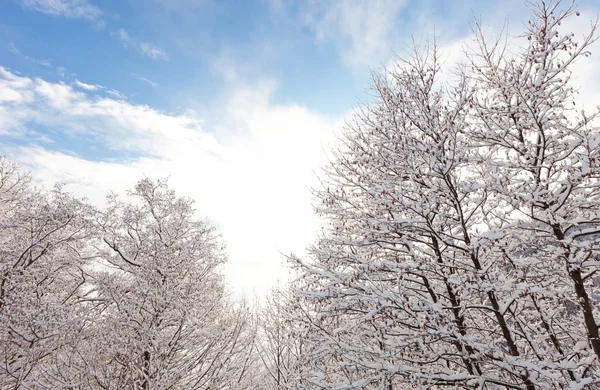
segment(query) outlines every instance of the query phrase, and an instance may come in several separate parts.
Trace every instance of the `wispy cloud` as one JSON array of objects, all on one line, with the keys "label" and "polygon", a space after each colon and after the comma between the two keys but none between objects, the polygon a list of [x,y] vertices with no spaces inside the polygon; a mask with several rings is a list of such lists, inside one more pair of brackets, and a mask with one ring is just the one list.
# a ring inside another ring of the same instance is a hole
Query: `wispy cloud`
[{"label": "wispy cloud", "polygon": [[[526,21],[528,14],[515,10],[522,10],[523,0],[507,0],[500,2],[493,2],[474,0],[464,0],[455,2],[392,0],[362,1],[350,0],[320,0],[304,2],[297,17],[312,31],[317,42],[332,44],[345,64],[354,67],[367,67],[376,68],[387,63],[394,58],[394,53],[401,54],[414,41],[419,42],[438,31],[443,31],[443,35],[436,37],[439,44],[449,44],[471,35],[472,14],[485,15],[484,24],[502,27],[508,14],[511,22],[518,26]],[[283,6],[276,0],[272,0],[276,11]],[[286,10],[293,13],[288,6]]]},{"label": "wispy cloud", "polygon": [[76,79],[75,81],[75,85],[80,88],[89,91],[95,91],[99,89],[102,89],[103,87],[99,85],[93,85],[84,83]]},{"label": "wispy cloud", "polygon": [[41,60],[24,54],[16,48],[16,47],[13,42],[9,43],[9,51],[12,53],[22,57],[29,61],[33,62],[46,67],[52,67],[51,61],[44,59]]},{"label": "wispy cloud", "polygon": [[311,3],[315,7],[310,7],[304,15],[305,22],[314,32],[318,41],[332,41],[345,62],[353,65],[360,64],[371,64],[385,56],[389,56],[390,50],[397,42],[397,18],[406,1],[399,0],[360,1],[346,0],[326,1],[318,3]]},{"label": "wispy cloud", "polygon": [[139,47],[142,53],[148,57],[154,59],[168,59],[168,58],[165,52],[161,49],[150,44],[143,42],[142,42]]},{"label": "wispy cloud", "polygon": [[[48,128],[59,128],[64,134],[73,136],[81,134],[91,137],[90,141],[104,143],[107,130],[119,138],[118,142],[107,146],[114,149],[136,151],[154,155],[161,155],[176,144],[186,139],[194,139],[200,123],[187,117],[177,117],[165,115],[148,107],[115,100],[89,93],[88,89],[77,90],[72,86],[62,82],[56,83],[20,76],[0,66],[0,107],[11,108],[10,123],[0,123],[0,131],[15,133],[21,131],[31,132],[26,124],[33,123]],[[162,141],[153,147],[152,134],[160,137]],[[80,82],[78,86],[82,84],[91,85]]]},{"label": "wispy cloud", "polygon": [[[103,25],[104,23],[101,19],[103,14],[102,10],[98,7],[89,3],[88,0],[19,0],[24,8],[37,11],[56,16],[62,16],[73,19],[84,19],[97,22]],[[168,56],[163,49],[153,44],[131,36],[125,29],[119,29],[109,35],[117,37],[124,47],[133,47],[143,56],[156,60],[169,60]],[[36,61],[45,66],[51,66],[49,62],[45,61]]]},{"label": "wispy cloud", "polygon": [[110,34],[117,37],[123,45],[126,48],[130,46],[135,48],[137,50],[143,55],[154,60],[160,59],[164,60],[168,60],[168,57],[164,50],[150,43],[142,41],[138,39],[131,36],[125,29],[120,29],[112,34]]},{"label": "wispy cloud", "polygon": [[128,97],[119,91],[114,89],[107,89],[106,91],[106,95],[107,94],[113,98],[120,100],[124,100]]},{"label": "wispy cloud", "polygon": [[137,79],[146,83],[151,86],[155,88],[159,86],[159,84],[145,77],[139,75],[135,73],[133,73],[132,76]]},{"label": "wispy cloud", "polygon": [[21,3],[24,8],[34,10],[48,14],[58,16],[63,16],[67,18],[76,19],[96,20],[100,18],[102,14],[102,10],[96,6],[92,5],[86,0],[21,0]]}]

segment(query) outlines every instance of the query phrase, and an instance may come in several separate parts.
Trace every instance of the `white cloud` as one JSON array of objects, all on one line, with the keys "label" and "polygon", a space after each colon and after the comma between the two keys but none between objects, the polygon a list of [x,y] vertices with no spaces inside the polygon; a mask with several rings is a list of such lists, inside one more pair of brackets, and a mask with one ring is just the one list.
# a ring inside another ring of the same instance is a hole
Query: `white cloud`
[{"label": "white cloud", "polygon": [[135,73],[133,73],[132,76],[137,79],[146,83],[151,86],[155,88],[159,86],[159,84],[145,77],[139,75]]},{"label": "white cloud", "polygon": [[[296,105],[275,105],[269,98],[276,84],[267,80],[252,84],[238,83],[225,100],[221,120],[214,128],[205,129],[195,113],[189,111],[182,115],[169,115],[145,106],[93,95],[84,90],[80,92],[67,85],[18,76],[0,67],[0,91],[8,97],[0,105],[0,118],[10,117],[11,123],[0,122],[0,132],[5,130],[13,133],[38,126],[50,127],[54,133],[44,134],[65,140],[75,137],[81,142],[140,156],[124,161],[91,161],[80,155],[48,149],[35,145],[10,147],[9,154],[30,168],[38,180],[48,186],[56,182],[64,182],[69,190],[80,196],[86,196],[96,204],[102,204],[104,194],[111,190],[121,194],[144,175],[154,178],[170,176],[171,185],[180,193],[195,198],[199,216],[208,216],[218,227],[228,244],[230,261],[225,270],[232,287],[239,292],[265,292],[278,277],[285,277],[282,253],[293,251],[302,254],[305,247],[313,241],[318,227],[310,202],[310,186],[316,183],[314,171],[324,160],[324,153],[338,122]],[[40,135],[27,133],[26,140],[36,140]],[[1,113],[4,108],[10,109],[10,116]]]},{"label": "white cloud", "polygon": [[376,61],[381,61],[390,56],[390,52],[398,42],[397,25],[398,14],[406,2],[405,0],[356,1],[353,0],[341,0],[337,1],[325,1],[314,4],[304,15],[305,21],[314,32],[318,41],[332,41],[343,59],[350,65],[378,65]]},{"label": "white cloud", "polygon": [[112,33],[111,35],[116,36],[125,47],[133,46],[137,50],[143,55],[154,60],[160,59],[164,60],[168,60],[168,57],[164,50],[150,43],[142,41],[138,39],[131,36],[127,31],[123,29],[119,29],[118,31]]},{"label": "white cloud", "polygon": [[0,68],[0,104],[12,104],[27,103],[33,101],[33,93],[31,90],[33,83],[32,79],[18,76],[1,67]]},{"label": "white cloud", "polygon": [[50,108],[58,110],[63,110],[72,107],[77,102],[81,100],[84,96],[82,93],[76,92],[70,87],[62,83],[52,83],[39,79],[37,79],[34,85],[33,91],[36,93],[37,97],[42,99],[46,105]]},{"label": "white cloud", "polygon": [[95,91],[99,89],[102,89],[103,87],[99,85],[94,85],[83,83],[76,79],[75,81],[75,85],[78,87],[88,91]]},{"label": "white cloud", "polygon": [[78,19],[97,20],[102,14],[101,9],[91,4],[86,0],[21,0],[21,4],[26,8],[57,16],[62,16],[73,19]]},{"label": "white cloud", "polygon": [[159,156],[177,148],[179,144],[195,143],[200,142],[207,145],[211,143],[200,130],[200,122],[196,119],[183,116],[169,116],[146,106],[132,104],[119,100],[87,94],[63,83],[53,83],[42,80],[18,76],[0,66],[0,89],[2,98],[0,104],[9,105],[13,113],[9,116],[18,121],[11,127],[3,126],[0,130],[14,132],[30,123],[52,128],[59,127],[59,131],[68,135],[83,135],[91,138],[96,142],[104,143],[110,149],[122,150]]}]

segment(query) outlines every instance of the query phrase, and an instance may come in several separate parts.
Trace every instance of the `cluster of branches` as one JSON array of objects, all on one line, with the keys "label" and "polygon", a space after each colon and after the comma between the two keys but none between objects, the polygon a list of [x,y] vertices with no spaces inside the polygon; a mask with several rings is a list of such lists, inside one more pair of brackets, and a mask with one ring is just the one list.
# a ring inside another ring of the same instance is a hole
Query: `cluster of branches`
[{"label": "cluster of branches", "polygon": [[226,260],[224,248],[220,238],[207,222],[194,220],[193,201],[178,196],[162,181],[140,180],[125,202],[110,195],[106,209],[98,210],[66,193],[58,186],[49,193],[37,190],[16,164],[0,156],[0,389],[223,389],[254,388],[257,324],[247,304],[232,302],[226,292],[219,268]]},{"label": "cluster of branches", "polygon": [[596,24],[580,40],[560,27],[579,15],[572,3],[539,1],[530,4],[532,15],[523,36],[513,45],[505,35],[490,40],[476,23],[474,47],[466,49],[466,60],[447,81],[435,42],[425,45],[373,77],[374,99],[348,124],[316,195],[324,228],[308,259],[289,258],[299,274],[288,288],[275,289],[259,312],[229,298],[219,268],[227,259],[222,241],[207,222],[194,219],[193,201],[178,196],[162,181],[141,180],[125,201],[109,195],[107,208],[99,210],[65,193],[58,185],[50,194],[35,189],[20,168],[0,156],[0,389],[254,389],[277,390],[358,389],[579,389],[600,387],[600,320],[597,288],[600,281],[600,135],[596,114],[578,109],[571,75],[573,66],[595,40]]},{"label": "cluster of branches", "polygon": [[290,318],[304,345],[295,371],[290,377],[291,389],[540,389],[592,388],[600,383],[600,319],[596,289],[600,281],[600,137],[595,112],[578,111],[571,79],[572,64],[588,54],[587,48],[595,39],[596,24],[579,40],[560,26],[579,15],[573,4],[540,2],[530,3],[532,15],[521,40],[512,45],[504,35],[490,41],[476,23],[474,47],[466,49],[466,63],[454,70],[451,82],[442,83],[442,66],[435,42],[414,50],[411,56],[374,77],[374,101],[363,108],[341,137],[342,144],[326,168],[323,189],[316,191],[319,212],[326,224],[308,260],[291,258],[300,273],[292,289],[298,303]]}]

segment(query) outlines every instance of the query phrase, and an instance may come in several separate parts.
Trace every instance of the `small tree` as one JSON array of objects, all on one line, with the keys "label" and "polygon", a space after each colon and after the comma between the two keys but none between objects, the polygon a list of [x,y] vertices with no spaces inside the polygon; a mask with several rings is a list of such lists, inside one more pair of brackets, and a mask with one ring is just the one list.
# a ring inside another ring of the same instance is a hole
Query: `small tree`
[{"label": "small tree", "polygon": [[245,320],[229,309],[222,279],[218,269],[226,260],[221,240],[207,223],[194,220],[193,201],[179,197],[162,181],[155,182],[144,178],[129,195],[132,199],[132,203],[123,203],[113,196],[109,197],[109,205],[99,218],[101,241],[98,247],[104,266],[103,271],[96,274],[95,300],[103,302],[91,342],[98,354],[100,362],[89,360],[92,382],[103,388],[160,389],[203,389],[223,386],[220,374],[234,353],[239,352],[240,337],[244,332]]},{"label": "small tree", "polygon": [[259,355],[262,363],[262,367],[266,374],[266,380],[262,387],[266,390],[283,390],[288,388],[292,376],[296,373],[302,342],[301,336],[296,334],[296,322],[293,316],[295,303],[288,289],[281,288],[278,283],[269,293],[259,313],[260,332],[259,343]]}]

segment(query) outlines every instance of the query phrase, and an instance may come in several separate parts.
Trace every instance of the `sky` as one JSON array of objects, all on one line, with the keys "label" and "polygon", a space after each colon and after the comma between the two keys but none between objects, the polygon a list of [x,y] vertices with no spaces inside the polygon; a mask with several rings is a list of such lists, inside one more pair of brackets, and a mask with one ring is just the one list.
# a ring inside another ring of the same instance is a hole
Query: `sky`
[{"label": "sky", "polygon": [[[228,247],[229,261],[224,271],[232,291],[244,296],[263,295],[277,280],[287,278],[284,255],[293,252],[302,257],[319,232],[319,222],[312,210],[311,188],[319,187],[318,175],[345,124],[355,109],[370,99],[369,83],[371,74],[403,54],[412,41],[419,42],[434,32],[448,64],[460,60],[460,47],[470,42],[472,18],[478,18],[489,31],[498,31],[508,19],[508,32],[519,33],[527,19],[527,10],[522,0],[488,1],[412,0],[305,0],[1,0],[0,5],[0,152],[21,163],[41,187],[63,182],[67,190],[101,207],[109,190],[121,195],[142,177],[165,178],[179,194],[195,199],[198,217],[206,217],[217,227]],[[591,60],[579,64],[581,92],[587,102],[599,102],[600,77],[597,65]],[[577,2],[582,18],[570,27],[583,33],[600,11],[600,4],[590,0]]]}]

